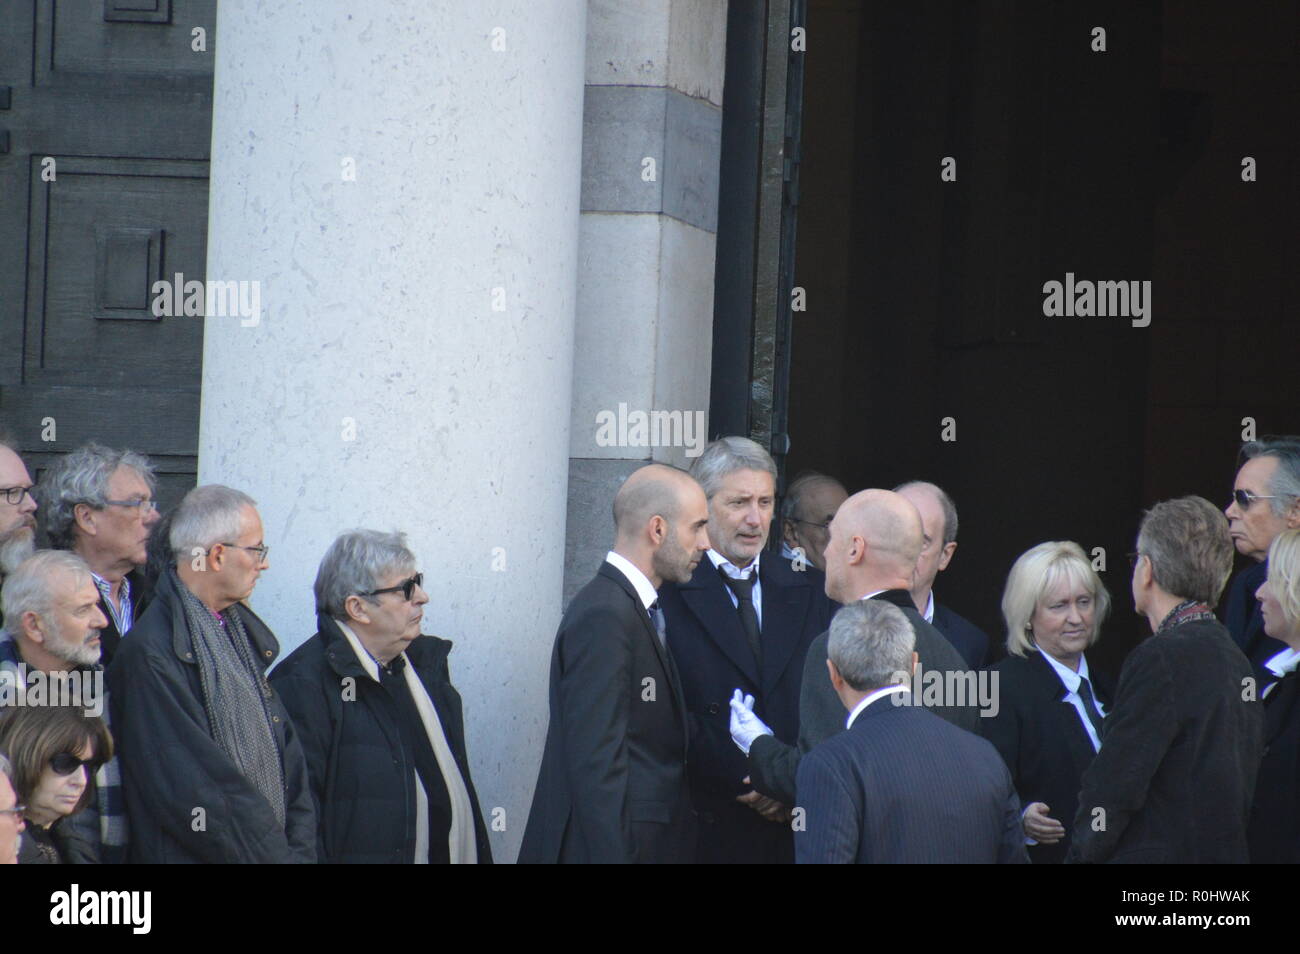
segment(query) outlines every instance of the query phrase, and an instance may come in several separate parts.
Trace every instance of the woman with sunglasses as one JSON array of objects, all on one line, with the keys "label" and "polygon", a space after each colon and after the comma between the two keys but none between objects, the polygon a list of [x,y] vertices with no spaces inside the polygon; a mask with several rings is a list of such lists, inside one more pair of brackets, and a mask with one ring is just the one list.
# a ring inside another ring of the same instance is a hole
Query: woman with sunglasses
[{"label": "woman with sunglasses", "polygon": [[1248,835],[1252,863],[1300,864],[1300,675],[1296,674],[1300,663],[1300,530],[1287,530],[1277,535],[1269,547],[1267,580],[1256,591],[1267,635],[1284,643],[1286,648],[1265,661],[1264,665],[1278,681],[1263,686],[1262,695],[1266,724],[1265,752],[1259,771]]},{"label": "woman with sunglasses", "polygon": [[19,864],[99,863],[95,848],[68,825],[64,820],[82,810],[89,802],[93,772],[112,755],[112,739],[102,718],[87,716],[81,708],[49,705],[11,708],[0,719],[0,750],[7,753],[13,769],[13,786],[19,803],[25,807],[23,814],[26,826],[18,856]]}]

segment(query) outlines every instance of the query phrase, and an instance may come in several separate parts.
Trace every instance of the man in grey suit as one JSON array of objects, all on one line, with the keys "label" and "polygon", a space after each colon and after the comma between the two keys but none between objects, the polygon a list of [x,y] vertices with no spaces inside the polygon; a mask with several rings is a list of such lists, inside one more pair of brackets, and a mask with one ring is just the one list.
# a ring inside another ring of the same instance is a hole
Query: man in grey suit
[{"label": "man in grey suit", "polygon": [[686,775],[688,721],[681,680],[668,647],[656,592],[664,581],[687,582],[708,548],[708,506],[702,489],[691,476],[675,468],[654,464],[636,470],[624,483],[614,499],[616,543],[593,580],[575,596],[561,622],[554,646],[550,674],[550,723],[533,803],[518,860],[522,863],[684,863],[693,859],[694,821]]},{"label": "man in grey suit", "polygon": [[799,764],[795,816],[796,862],[805,863],[1027,863],[1023,842],[1019,801],[1006,766],[991,744],[910,703],[907,682],[916,660],[913,629],[900,609],[886,602],[867,600],[842,608],[831,625],[827,666],[829,681],[848,714],[847,729],[813,749]]},{"label": "man in grey suit", "polygon": [[[915,647],[922,672],[942,675],[944,685],[975,685],[973,675],[956,649],[916,611],[910,593],[924,537],[921,518],[915,506],[896,492],[874,489],[853,495],[839,508],[832,522],[826,550],[826,594],[843,605],[861,600],[885,601],[900,608],[915,632]],[[793,801],[798,760],[816,745],[845,729],[842,704],[826,678],[828,633],[824,633],[811,642],[805,661],[800,693],[799,737],[797,747],[778,740],[741,697],[732,699],[732,739],[748,756],[749,773],[755,789],[788,805]],[[973,691],[966,698],[930,698],[923,703],[937,715],[968,731],[977,732],[980,717]]]}]

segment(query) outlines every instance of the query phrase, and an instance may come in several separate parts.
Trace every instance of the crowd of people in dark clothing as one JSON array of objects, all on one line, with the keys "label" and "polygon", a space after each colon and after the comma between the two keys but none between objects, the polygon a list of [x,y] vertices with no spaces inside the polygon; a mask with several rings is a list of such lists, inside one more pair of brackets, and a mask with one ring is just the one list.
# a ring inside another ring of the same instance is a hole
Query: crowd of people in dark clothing
[{"label": "crowd of people in dark clothing", "polygon": [[[591,582],[570,602],[555,638],[549,674],[550,723],[519,857],[520,862],[817,863],[1300,862],[1300,437],[1244,444],[1226,510],[1194,495],[1156,503],[1136,521],[1129,593],[1110,592],[1082,547],[1071,541],[1043,541],[1012,562],[1001,601],[1005,633],[997,642],[936,597],[936,583],[957,555],[958,509],[943,488],[924,480],[851,494],[834,477],[810,472],[791,482],[777,509],[777,468],[768,452],[746,437],[714,440],[686,471],[651,463],[628,476],[613,499],[616,540]],[[489,828],[471,777],[461,702],[449,674],[450,641],[422,634],[424,578],[403,533],[361,529],[340,533],[321,559],[315,581],[316,633],[281,661],[279,642],[250,604],[270,557],[256,500],[215,483],[193,488],[165,518],[155,508],[156,475],[144,456],[91,443],[63,456],[35,485],[16,447],[0,445],[0,863],[491,863]],[[1114,679],[1088,657],[1109,615],[1131,606],[1151,627]],[[1252,563],[1229,582],[1236,553]]]}]

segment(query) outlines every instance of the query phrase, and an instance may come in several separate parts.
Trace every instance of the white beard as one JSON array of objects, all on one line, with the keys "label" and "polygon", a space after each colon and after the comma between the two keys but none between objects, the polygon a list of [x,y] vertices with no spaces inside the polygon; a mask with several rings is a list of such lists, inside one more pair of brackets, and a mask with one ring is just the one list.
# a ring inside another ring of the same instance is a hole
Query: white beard
[{"label": "white beard", "polygon": [[34,539],[34,533],[30,527],[21,527],[0,538],[0,576],[6,576],[12,574],[20,564],[35,552]]}]

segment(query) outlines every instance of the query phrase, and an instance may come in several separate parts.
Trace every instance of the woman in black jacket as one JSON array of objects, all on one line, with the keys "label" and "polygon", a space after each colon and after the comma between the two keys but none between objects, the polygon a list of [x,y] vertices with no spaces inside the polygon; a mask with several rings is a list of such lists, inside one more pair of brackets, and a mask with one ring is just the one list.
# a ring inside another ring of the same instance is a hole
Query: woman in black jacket
[{"label": "woman in black jacket", "polygon": [[1008,766],[1021,801],[1028,854],[1034,863],[1062,863],[1067,852],[1082,774],[1101,745],[1101,724],[1113,693],[1113,681],[1089,667],[1084,651],[1095,643],[1109,608],[1109,595],[1079,545],[1069,541],[1042,543],[1018,557],[1008,577],[1001,606],[1007,627],[1007,657],[990,668],[998,675],[996,716],[980,719],[982,733],[997,748]]},{"label": "woman in black jacket", "polygon": [[340,535],[322,559],[315,585],[319,631],[276,667],[271,678],[301,737],[318,818],[317,860],[332,863],[491,863],[491,854],[485,826],[471,779],[464,738],[460,697],[449,680],[447,662],[451,642],[420,634],[423,607],[428,599],[402,534],[357,529]]},{"label": "woman in black jacket", "polygon": [[93,773],[112,756],[112,739],[102,718],[87,716],[80,707],[40,705],[11,708],[0,719],[0,751],[7,755],[13,768],[13,784],[19,803],[25,805],[24,818],[26,825],[18,856],[19,864],[99,863],[95,847],[74,831],[66,819],[84,809],[91,799]]}]

